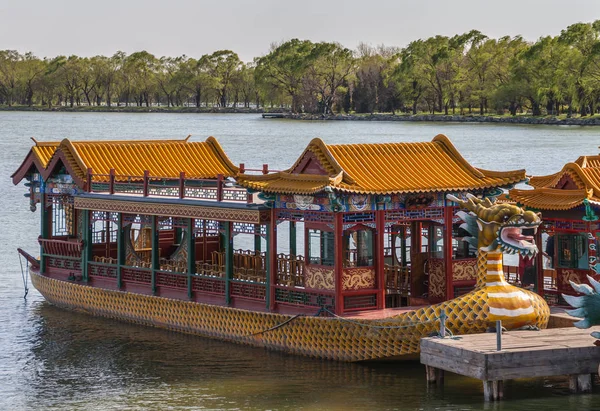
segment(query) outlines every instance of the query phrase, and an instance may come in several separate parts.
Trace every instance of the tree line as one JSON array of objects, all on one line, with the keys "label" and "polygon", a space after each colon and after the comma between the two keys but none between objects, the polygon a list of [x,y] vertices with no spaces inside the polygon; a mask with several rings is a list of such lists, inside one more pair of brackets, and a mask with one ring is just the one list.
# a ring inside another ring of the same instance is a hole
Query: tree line
[{"label": "tree line", "polygon": [[530,43],[519,36],[493,39],[476,30],[450,37],[441,35],[413,41],[404,48],[360,44],[354,51],[338,43],[294,39],[272,45],[266,55],[245,63],[232,50],[221,50],[199,57],[157,57],[146,51],[131,53],[117,52],[112,56],[39,58],[31,53],[22,54],[14,50],[0,50],[0,105],[13,105],[56,107],[94,106],[239,107],[281,107],[292,111],[318,114],[396,112],[412,113],[495,114],[529,112],[533,115],[575,113],[585,116],[597,113],[600,106],[600,19],[591,23],[577,23],[569,26],[556,36],[547,36]]}]

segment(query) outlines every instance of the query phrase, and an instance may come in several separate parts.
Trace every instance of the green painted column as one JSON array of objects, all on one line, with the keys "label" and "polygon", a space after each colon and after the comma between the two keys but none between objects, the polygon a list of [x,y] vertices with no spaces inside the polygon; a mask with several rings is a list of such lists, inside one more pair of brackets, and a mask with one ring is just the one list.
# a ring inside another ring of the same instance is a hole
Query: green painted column
[{"label": "green painted column", "polygon": [[261,238],[260,234],[261,232],[261,228],[259,224],[255,224],[254,227],[254,251],[256,252],[260,252],[261,250]]},{"label": "green painted column", "polygon": [[271,311],[271,283],[272,271],[270,254],[271,252],[271,228],[270,223],[266,225],[266,285],[265,283],[266,290],[265,294],[266,302],[266,306],[267,310]]},{"label": "green painted column", "polygon": [[83,214],[83,237],[82,235],[84,245],[82,253],[82,278],[84,282],[88,282],[88,263],[90,259],[92,252],[92,231],[90,226],[91,222],[90,217],[90,210],[82,210]]},{"label": "green painted column", "polygon": [[195,271],[195,243],[194,228],[195,224],[194,219],[187,219],[187,226],[186,228],[187,232],[186,237],[188,251],[187,270],[187,286],[188,298],[192,299],[193,294],[192,287],[192,275]]},{"label": "green painted column", "polygon": [[297,248],[296,249],[297,237],[296,222],[290,221],[289,232],[289,248],[290,256],[296,256],[296,252]]},{"label": "green painted column", "polygon": [[[44,193],[41,197],[40,212],[40,225],[41,223],[40,232],[41,238],[45,239],[49,237],[48,217],[48,213],[46,205],[46,197]],[[46,259],[43,253],[42,247],[40,244],[40,273],[43,274],[46,272]]]},{"label": "green painted column", "polygon": [[231,231],[231,222],[223,222],[224,232],[225,260],[225,301],[228,306],[231,302],[230,291],[230,282],[233,277],[233,237]]},{"label": "green painted column", "polygon": [[151,285],[153,296],[156,292],[156,270],[160,268],[159,240],[159,236],[157,224],[158,220],[158,216],[151,216],[152,233],[151,238],[152,245],[151,264],[152,268],[151,273]]},{"label": "green painted column", "polygon": [[121,290],[122,284],[122,267],[125,263],[125,238],[123,230],[123,217],[122,213],[118,213],[118,217],[117,242],[117,288]]}]

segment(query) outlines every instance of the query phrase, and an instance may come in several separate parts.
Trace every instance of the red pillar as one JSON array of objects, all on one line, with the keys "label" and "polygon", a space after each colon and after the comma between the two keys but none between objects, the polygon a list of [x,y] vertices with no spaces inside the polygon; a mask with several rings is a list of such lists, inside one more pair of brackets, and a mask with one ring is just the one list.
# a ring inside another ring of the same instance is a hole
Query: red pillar
[{"label": "red pillar", "polygon": [[444,206],[444,261],[446,284],[446,300],[454,299],[453,284],[452,255],[452,222],[454,211],[453,207],[449,206]]},{"label": "red pillar", "polygon": [[335,297],[335,312],[337,315],[341,315],[344,309],[343,304],[342,285],[343,267],[343,213],[334,213],[334,254],[335,258],[334,263],[335,287],[336,296]]},{"label": "red pillar", "polygon": [[377,301],[377,309],[381,309],[385,308],[385,274],[384,269],[385,259],[384,246],[385,224],[385,210],[376,210],[376,246],[375,248],[377,253],[376,258],[376,273],[378,294]]}]

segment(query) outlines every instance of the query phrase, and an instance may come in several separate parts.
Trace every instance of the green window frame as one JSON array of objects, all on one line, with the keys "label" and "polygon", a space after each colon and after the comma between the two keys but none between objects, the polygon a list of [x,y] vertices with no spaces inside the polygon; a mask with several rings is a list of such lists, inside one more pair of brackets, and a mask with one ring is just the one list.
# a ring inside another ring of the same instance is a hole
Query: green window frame
[{"label": "green window frame", "polygon": [[589,269],[587,246],[588,247],[586,234],[557,234],[556,239],[558,258],[558,262],[557,266],[560,268]]}]

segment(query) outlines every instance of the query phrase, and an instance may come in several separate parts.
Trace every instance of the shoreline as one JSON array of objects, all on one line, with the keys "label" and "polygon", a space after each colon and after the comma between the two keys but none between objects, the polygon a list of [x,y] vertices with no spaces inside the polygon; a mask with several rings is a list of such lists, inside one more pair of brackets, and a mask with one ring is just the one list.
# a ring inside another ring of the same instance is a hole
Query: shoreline
[{"label": "shoreline", "polygon": [[50,108],[37,106],[29,107],[18,106],[14,107],[0,106],[0,112],[18,111],[27,112],[53,112],[92,113],[96,112],[107,113],[111,112],[118,113],[179,113],[202,114],[253,114],[276,113],[281,115],[278,119],[309,121],[400,121],[478,123],[494,123],[540,125],[594,126],[600,126],[600,117],[568,118],[560,118],[553,116],[534,117],[525,115],[513,116],[446,115],[438,114],[423,114],[411,115],[401,114],[395,115],[389,114],[343,115],[294,114],[275,109],[249,108],[240,107],[236,108],[200,107],[142,107],[138,106],[104,107],[90,106],[70,107],[56,107]]},{"label": "shoreline", "polygon": [[435,115],[427,114],[407,115],[403,114],[399,115],[385,114],[361,115],[330,115],[288,114],[283,118],[293,120],[316,121],[405,121],[428,122],[448,122],[471,123],[495,123],[516,124],[539,125],[556,125],[579,126],[600,126],[600,117],[570,118],[561,119],[553,116],[541,117],[523,116],[505,117],[470,115]]}]

